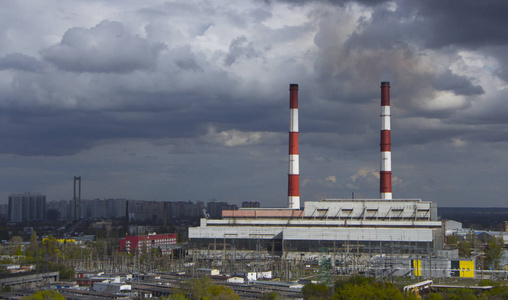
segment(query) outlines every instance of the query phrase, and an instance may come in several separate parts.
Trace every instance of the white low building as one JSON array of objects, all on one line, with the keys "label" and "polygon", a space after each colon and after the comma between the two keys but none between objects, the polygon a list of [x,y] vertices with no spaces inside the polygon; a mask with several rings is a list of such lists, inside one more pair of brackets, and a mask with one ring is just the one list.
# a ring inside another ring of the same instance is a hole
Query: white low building
[{"label": "white low building", "polygon": [[228,283],[244,283],[245,281],[246,280],[242,277],[229,277],[227,280]]},{"label": "white low building", "polygon": [[109,293],[116,294],[126,292],[130,292],[131,290],[131,285],[129,284],[118,282],[102,281],[104,282],[98,282],[94,283],[93,288],[94,291],[104,293]]},{"label": "white low building", "polygon": [[216,269],[199,268],[198,271],[197,269],[198,274],[203,275],[212,276],[216,276],[220,275],[220,270]]},{"label": "white low building", "polygon": [[256,278],[257,280],[261,280],[272,279],[272,271],[265,271],[263,272],[256,272]]}]

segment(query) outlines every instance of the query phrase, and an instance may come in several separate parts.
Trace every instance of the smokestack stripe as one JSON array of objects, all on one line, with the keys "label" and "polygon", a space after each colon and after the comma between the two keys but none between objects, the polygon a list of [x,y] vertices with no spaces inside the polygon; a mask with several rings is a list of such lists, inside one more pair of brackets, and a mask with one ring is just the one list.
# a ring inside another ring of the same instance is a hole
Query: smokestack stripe
[{"label": "smokestack stripe", "polygon": [[299,165],[298,134],[299,130],[298,125],[298,84],[290,84],[290,118],[289,141],[289,160],[288,183],[288,207],[291,209],[300,209],[299,184]]},{"label": "smokestack stripe", "polygon": [[391,172],[391,148],[390,119],[391,115],[390,110],[390,86],[389,82],[381,82],[381,113],[382,125],[380,135],[381,166],[380,169],[380,199],[392,199]]}]

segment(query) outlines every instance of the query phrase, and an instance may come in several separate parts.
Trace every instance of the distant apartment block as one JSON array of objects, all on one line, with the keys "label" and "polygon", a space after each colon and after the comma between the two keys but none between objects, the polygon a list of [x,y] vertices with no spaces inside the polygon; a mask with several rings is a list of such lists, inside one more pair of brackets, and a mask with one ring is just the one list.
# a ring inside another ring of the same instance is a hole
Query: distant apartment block
[{"label": "distant apartment block", "polygon": [[203,217],[203,211],[205,207],[203,202],[198,201],[196,204],[190,201],[177,201],[175,202],[165,202],[168,217],[173,219],[178,218],[183,218],[196,217],[198,218]]},{"label": "distant apartment block", "polygon": [[137,252],[141,254],[146,251],[149,252],[153,249],[160,249],[163,256],[171,254],[174,247],[177,243],[177,238],[176,234],[148,234],[150,235],[134,236],[129,236],[120,239],[120,252],[126,252],[127,254],[131,254]]},{"label": "distant apartment block", "polygon": [[[86,220],[109,219],[124,219],[127,215],[130,222],[139,222],[162,223],[165,216],[168,220],[182,218],[198,218],[203,217],[205,206],[203,202],[194,203],[190,201],[164,202],[138,200],[116,199],[101,199],[87,200],[81,199],[81,217]],[[72,201],[67,200],[61,201],[53,201],[48,204],[48,209],[58,212],[59,220],[73,220],[72,207]]]},{"label": "distant apartment block", "polygon": [[213,219],[218,219],[222,218],[222,211],[225,210],[238,210],[238,206],[234,204],[229,204],[225,202],[208,202],[207,205],[207,209],[209,216]]},{"label": "distant apartment block", "polygon": [[[153,224],[163,224],[164,222],[170,222],[174,219],[187,218],[199,218],[204,217],[206,213],[213,218],[222,218],[222,210],[237,210],[238,206],[234,204],[230,204],[226,202],[217,202],[213,201],[206,204],[200,201],[196,202],[186,201],[161,201],[128,200],[126,199],[101,199],[87,200],[81,199],[81,217],[86,220],[113,219],[125,219],[127,215],[129,222],[143,222]],[[73,220],[73,204],[71,200],[63,200],[49,202],[47,208],[58,215],[58,220]],[[260,208],[260,204],[256,201],[246,201],[242,203],[242,207]]]},{"label": "distant apartment block", "polygon": [[242,208],[260,208],[260,202],[256,201],[246,201],[242,202]]},{"label": "distant apartment block", "polygon": [[[93,200],[81,200],[81,218],[89,220],[104,219],[112,219],[125,218],[126,212],[126,207],[127,199],[95,199]],[[59,218],[61,220],[74,220],[73,211],[73,201],[69,200],[63,200],[61,201],[53,201],[48,203],[48,210],[53,210],[58,212]]]},{"label": "distant apartment block", "polygon": [[8,222],[16,222],[39,221],[46,220],[46,196],[41,194],[24,193],[22,194],[13,194],[9,195],[8,212]]},{"label": "distant apartment block", "polygon": [[8,214],[8,206],[9,208],[8,204],[0,204],[0,217],[5,218],[7,218]]}]

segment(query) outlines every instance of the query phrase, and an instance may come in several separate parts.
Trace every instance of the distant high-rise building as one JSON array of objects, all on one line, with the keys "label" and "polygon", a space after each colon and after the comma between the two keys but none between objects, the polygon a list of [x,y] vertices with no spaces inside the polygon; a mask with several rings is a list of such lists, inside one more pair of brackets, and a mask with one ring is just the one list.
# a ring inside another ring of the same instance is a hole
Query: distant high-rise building
[{"label": "distant high-rise building", "polygon": [[25,193],[23,194],[13,194],[9,195],[8,212],[8,220],[12,222],[41,221],[46,219],[46,196],[41,194],[35,193]]}]

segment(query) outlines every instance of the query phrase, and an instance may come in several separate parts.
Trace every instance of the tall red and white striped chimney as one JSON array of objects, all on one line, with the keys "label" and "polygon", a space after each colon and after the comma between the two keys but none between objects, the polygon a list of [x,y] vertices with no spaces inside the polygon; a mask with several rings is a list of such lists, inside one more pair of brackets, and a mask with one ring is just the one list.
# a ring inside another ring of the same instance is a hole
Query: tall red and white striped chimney
[{"label": "tall red and white striped chimney", "polygon": [[390,82],[381,82],[381,115],[382,125],[380,137],[381,164],[380,171],[380,199],[392,199],[391,173],[391,147],[390,124]]},{"label": "tall red and white striped chimney", "polygon": [[298,84],[290,84],[290,118],[289,141],[289,161],[288,184],[288,205],[290,209],[300,209],[299,184],[299,162],[298,139],[299,128],[298,127]]}]

